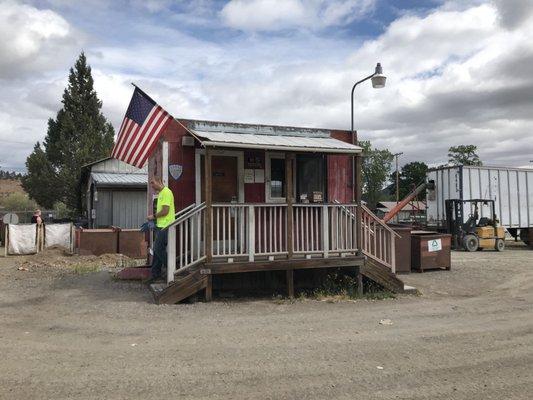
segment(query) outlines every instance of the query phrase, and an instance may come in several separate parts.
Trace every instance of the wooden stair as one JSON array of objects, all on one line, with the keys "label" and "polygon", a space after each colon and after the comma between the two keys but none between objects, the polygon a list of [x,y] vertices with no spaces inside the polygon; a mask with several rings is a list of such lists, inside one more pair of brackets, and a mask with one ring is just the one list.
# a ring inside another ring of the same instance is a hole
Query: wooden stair
[{"label": "wooden stair", "polygon": [[405,285],[403,281],[396,276],[389,268],[374,260],[367,257],[364,264],[360,270],[361,274],[374,281],[393,293],[401,293],[412,294],[417,293],[416,288]]},{"label": "wooden stair", "polygon": [[209,276],[207,275],[202,275],[199,270],[189,271],[188,274],[177,277],[175,281],[168,285],[166,284],[154,284],[150,285],[150,289],[154,295],[154,299],[157,304],[175,304],[180,302],[202,290],[207,288]]}]

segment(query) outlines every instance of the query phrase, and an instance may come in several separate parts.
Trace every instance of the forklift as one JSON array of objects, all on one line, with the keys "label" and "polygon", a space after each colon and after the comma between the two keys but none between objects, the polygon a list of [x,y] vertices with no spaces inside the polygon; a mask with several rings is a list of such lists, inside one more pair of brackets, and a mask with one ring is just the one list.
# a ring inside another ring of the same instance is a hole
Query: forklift
[{"label": "forklift", "polygon": [[[500,226],[495,213],[495,205],[494,200],[478,199],[467,200],[453,199],[445,200],[447,230],[452,236],[452,245],[454,249],[463,249],[470,252],[478,251],[488,248],[492,248],[498,251],[503,251],[505,247],[505,233],[504,228]],[[484,217],[479,218],[479,212],[480,206],[489,206],[492,218]],[[470,212],[467,219],[464,223],[465,207],[470,206]]]}]

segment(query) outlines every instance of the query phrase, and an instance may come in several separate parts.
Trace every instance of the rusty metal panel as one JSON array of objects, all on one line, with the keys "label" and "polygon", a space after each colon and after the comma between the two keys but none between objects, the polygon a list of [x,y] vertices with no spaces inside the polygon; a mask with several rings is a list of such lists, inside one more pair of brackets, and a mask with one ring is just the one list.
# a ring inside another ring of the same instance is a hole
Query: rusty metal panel
[{"label": "rusty metal panel", "polygon": [[78,254],[87,255],[94,254],[92,255],[115,254],[118,250],[118,231],[111,229],[84,229],[80,230],[77,230],[76,237],[76,243],[77,247],[76,250]]},{"label": "rusty metal panel", "polygon": [[145,234],[136,229],[122,229],[118,234],[118,252],[129,257],[134,258],[145,258],[147,254],[147,244],[145,240]]}]

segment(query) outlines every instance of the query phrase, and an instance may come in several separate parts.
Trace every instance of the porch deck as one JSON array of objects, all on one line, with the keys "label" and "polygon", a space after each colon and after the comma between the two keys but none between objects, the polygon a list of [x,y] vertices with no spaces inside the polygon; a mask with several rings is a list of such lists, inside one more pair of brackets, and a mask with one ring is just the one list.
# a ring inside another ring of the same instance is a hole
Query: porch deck
[{"label": "porch deck", "polygon": [[299,269],[355,267],[359,281],[368,257],[382,269],[381,276],[387,276],[393,286],[398,285],[393,278],[395,266],[395,233],[372,214],[366,207],[353,204],[241,204],[234,203],[213,204],[209,207],[204,203],[188,208],[169,226],[167,284],[171,289],[164,294],[156,296],[160,301],[181,299],[191,291],[206,290],[206,298],[211,299],[211,275],[263,271],[287,270],[288,296],[294,296],[293,271]]}]

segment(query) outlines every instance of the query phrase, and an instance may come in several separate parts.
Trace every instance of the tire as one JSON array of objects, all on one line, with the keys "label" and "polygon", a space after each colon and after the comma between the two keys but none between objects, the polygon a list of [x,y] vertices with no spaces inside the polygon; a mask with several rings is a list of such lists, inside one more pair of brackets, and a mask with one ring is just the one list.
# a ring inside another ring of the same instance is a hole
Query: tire
[{"label": "tire", "polygon": [[527,245],[529,245],[528,232],[529,234],[528,230],[530,229],[520,229],[520,239]]},{"label": "tire", "polygon": [[503,239],[496,239],[495,249],[500,252],[504,250],[505,248],[505,243]]},{"label": "tire", "polygon": [[477,236],[472,234],[469,234],[465,236],[463,246],[466,251],[473,252],[477,251],[477,250],[479,246],[479,240]]}]

